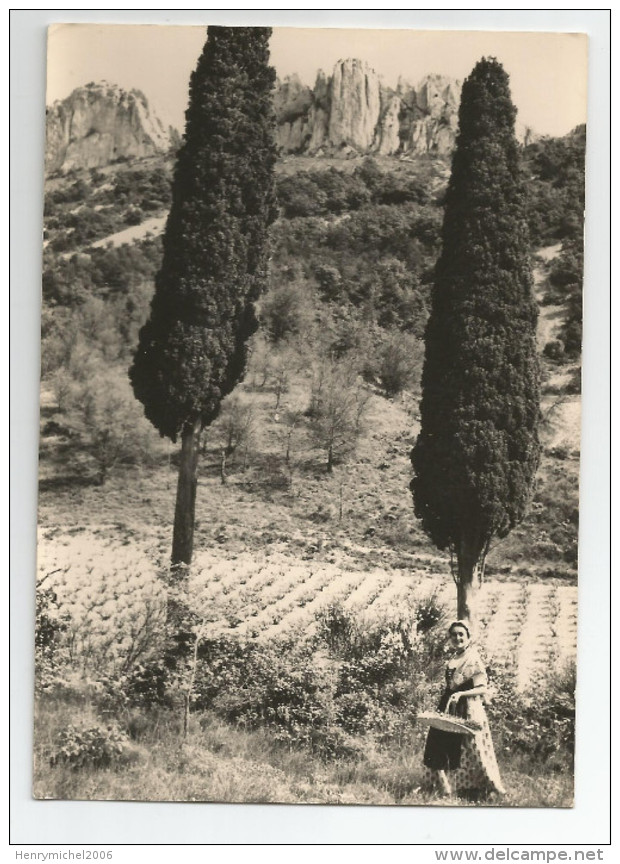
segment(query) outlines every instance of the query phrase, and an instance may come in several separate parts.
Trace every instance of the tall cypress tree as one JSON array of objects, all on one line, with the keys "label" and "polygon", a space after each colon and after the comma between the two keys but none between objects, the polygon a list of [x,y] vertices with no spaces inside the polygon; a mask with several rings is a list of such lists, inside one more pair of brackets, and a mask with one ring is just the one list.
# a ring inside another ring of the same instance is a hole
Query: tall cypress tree
[{"label": "tall cypress tree", "polygon": [[493,537],[503,538],[524,517],[539,460],[539,374],[536,346],[537,305],[534,299],[517,141],[514,132],[516,110],[511,100],[508,77],[500,63],[492,58],[479,61],[463,85],[459,117],[459,130],[445,205],[442,252],[436,265],[431,311],[426,330],[426,351],[422,379],[421,430],[411,456],[415,475],[411,485],[416,513],[426,531],[439,549],[449,549],[456,559],[458,616],[474,620],[476,590],[482,580],[486,556]]},{"label": "tall cypress tree", "polygon": [[143,403],[146,415],[163,437],[182,442],[173,539],[172,564],[192,562],[198,448],[201,430],[216,418],[222,401],[244,374],[247,340],[258,327],[253,305],[267,283],[267,228],[276,216],[274,177],[276,156],[272,100],[275,72],[269,65],[269,28],[209,27],[205,48],[191,77],[184,146],[180,149],[173,182],[172,203],[163,240],[163,256],[148,321],[143,328],[129,374],[135,395]]}]

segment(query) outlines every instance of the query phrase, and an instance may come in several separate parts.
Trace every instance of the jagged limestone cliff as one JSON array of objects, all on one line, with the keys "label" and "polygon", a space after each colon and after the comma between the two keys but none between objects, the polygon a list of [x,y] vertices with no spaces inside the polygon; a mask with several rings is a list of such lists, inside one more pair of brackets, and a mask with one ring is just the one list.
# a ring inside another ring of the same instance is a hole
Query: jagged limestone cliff
[{"label": "jagged limestone cliff", "polygon": [[76,168],[102,167],[119,158],[143,157],[166,152],[178,143],[178,136],[175,130],[165,128],[157,116],[150,110],[146,97],[138,90],[126,91],[115,85],[100,82],[75,89],[68,98],[57,102],[47,109],[45,166],[47,172],[61,171],[66,172]]},{"label": "jagged limestone cliff", "polygon": [[339,60],[329,78],[320,71],[314,89],[303,85],[296,75],[278,82],[275,103],[278,125],[278,141],[283,153],[296,153],[342,155],[377,152],[383,155],[438,153],[450,153],[455,141],[460,90],[460,83],[444,76],[428,75],[415,87],[401,79],[395,90],[385,87],[376,73],[366,62],[356,59]]},{"label": "jagged limestone cliff", "polygon": [[[412,157],[428,154],[446,155],[452,151],[456,140],[461,83],[438,74],[427,75],[415,86],[401,78],[394,89],[385,87],[376,73],[366,62],[358,59],[339,60],[330,76],[319,70],[313,88],[303,84],[296,74],[277,82],[273,103],[277,119],[277,142],[283,155],[292,154],[341,156],[372,153],[388,156]],[[166,129],[150,108],[145,96],[137,90],[127,91],[103,81],[77,89],[66,99],[47,109],[46,172],[105,166],[119,158],[138,158],[165,152],[179,144],[179,134],[172,128]],[[517,135],[525,144],[532,140],[532,130],[518,126]]]},{"label": "jagged limestone cliff", "polygon": [[[457,133],[461,82],[439,74],[428,74],[415,86],[401,78],[395,89],[385,87],[377,74],[366,62],[356,59],[339,60],[330,77],[319,71],[314,88],[303,85],[296,75],[277,82],[275,104],[278,123],[278,143],[283,154],[295,154],[345,156],[361,153],[377,153],[382,155],[413,156],[425,154],[448,155],[454,147]],[[516,133],[525,144],[532,140],[532,130],[519,126]]]}]

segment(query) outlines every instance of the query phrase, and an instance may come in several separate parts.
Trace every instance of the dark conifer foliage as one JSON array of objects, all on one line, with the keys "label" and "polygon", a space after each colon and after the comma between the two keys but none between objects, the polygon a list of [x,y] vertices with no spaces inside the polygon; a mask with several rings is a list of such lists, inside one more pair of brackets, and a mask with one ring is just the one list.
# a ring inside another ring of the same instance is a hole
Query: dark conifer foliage
[{"label": "dark conifer foliage", "polygon": [[491,538],[505,536],[525,515],[539,458],[539,374],[536,350],[537,305],[533,296],[523,191],[520,181],[518,147],[514,133],[515,109],[511,101],[507,74],[495,59],[482,59],[463,85],[459,119],[460,127],[446,199],[442,238],[442,252],[436,266],[431,312],[426,331],[426,351],[422,382],[421,430],[411,456],[415,474],[412,485],[416,514],[436,546],[453,551],[458,560],[459,615],[472,616],[469,588],[482,574]]},{"label": "dark conifer foliage", "polygon": [[266,284],[267,228],[276,216],[273,172],[276,156],[271,95],[276,73],[268,64],[270,28],[230,27],[209,27],[206,45],[191,79],[184,144],[178,157],[173,184],[173,199],[164,237],[163,263],[157,279],[150,317],[142,331],[130,376],[136,397],[144,404],[146,415],[162,435],[174,440],[199,417],[203,426],[210,424],[217,415],[221,400],[231,391],[243,373],[246,357],[246,342],[257,326],[253,305]]},{"label": "dark conifer foliage", "polygon": [[267,283],[267,229],[276,216],[274,169],[276,159],[275,120],[271,99],[276,72],[268,65],[270,28],[209,27],[206,45],[191,78],[184,144],[179,154],[172,187],[172,203],[163,241],[163,263],[157,278],[150,316],[141,333],[130,376],[135,395],[143,403],[146,416],[161,433],[175,442],[180,435],[182,442],[171,562],[189,564],[192,558],[197,465],[200,431],[217,417],[222,399],[231,392],[244,373],[248,340],[258,327],[253,305]]}]

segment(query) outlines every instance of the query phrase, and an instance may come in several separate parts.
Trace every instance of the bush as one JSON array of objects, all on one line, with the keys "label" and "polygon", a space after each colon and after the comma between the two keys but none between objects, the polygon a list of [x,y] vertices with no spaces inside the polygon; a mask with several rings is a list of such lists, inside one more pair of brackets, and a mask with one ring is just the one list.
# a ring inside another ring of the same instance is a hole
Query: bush
[{"label": "bush", "polygon": [[416,388],[419,383],[422,365],[423,355],[422,343],[415,337],[400,333],[391,333],[379,348],[376,364],[376,376],[380,385],[386,396],[391,397],[397,396],[405,390]]},{"label": "bush", "polygon": [[575,709],[575,693],[576,671],[573,663],[563,669],[551,671],[532,684],[527,692],[520,692],[516,688],[513,676],[502,667],[489,669],[489,680],[496,694],[488,707],[489,718],[496,741],[496,747],[501,754],[521,757],[534,768],[540,768],[541,762],[554,771],[572,770],[574,755]]},{"label": "bush", "polygon": [[155,705],[163,705],[167,704],[166,688],[167,684],[167,670],[163,659],[157,658],[152,660],[136,664],[125,677],[123,682],[123,692],[129,706],[150,708]]},{"label": "bush", "polygon": [[66,659],[62,644],[62,637],[68,626],[68,616],[61,614],[56,592],[51,588],[43,588],[37,585],[36,598],[35,639],[35,688],[37,692],[53,688],[57,682],[59,673]]},{"label": "bush", "polygon": [[[423,600],[399,617],[367,624],[337,603],[325,607],[317,617],[317,634],[311,638],[298,634],[285,641],[266,644],[223,637],[201,643],[194,687],[194,706],[197,710],[210,708],[227,721],[251,729],[269,726],[275,738],[291,745],[306,747],[325,758],[358,756],[362,745],[350,736],[364,735],[379,748],[411,741],[417,733],[413,720],[420,707],[428,703],[430,690],[434,690],[444,662],[443,652],[437,647],[445,642],[444,624],[434,600]],[[425,621],[427,630],[416,632],[417,619]],[[431,624],[433,617],[441,626]]]},{"label": "bush", "polygon": [[118,728],[112,725],[105,726],[97,725],[86,727],[81,727],[70,724],[59,733],[56,743],[56,748],[50,759],[51,766],[66,765],[73,770],[79,770],[85,768],[108,768],[118,763],[128,739],[126,735]]},{"label": "bush", "polygon": [[572,395],[577,395],[581,393],[581,369],[579,366],[571,375],[571,377],[565,388],[567,394]]},{"label": "bush", "polygon": [[200,660],[195,682],[196,708],[213,707],[217,714],[227,720],[251,728],[265,726],[274,727],[276,738],[306,744],[311,741],[311,730],[326,723],[326,719],[320,691],[322,686],[321,677],[314,664],[312,647],[309,643],[268,646],[223,639],[205,641],[200,650]]},{"label": "bush", "polygon": [[343,656],[352,642],[358,626],[353,616],[338,603],[326,605],[317,615],[318,638],[326,644],[331,654]]},{"label": "bush", "polygon": [[527,179],[528,219],[532,240],[536,246],[570,238],[582,243],[584,205],[585,201],[585,126],[581,126],[562,138],[544,138],[525,147],[523,154],[523,170]]},{"label": "bush", "polygon": [[564,345],[562,341],[558,340],[553,340],[546,343],[543,350],[544,356],[555,362],[561,362],[564,358]]},{"label": "bush", "polygon": [[[425,634],[444,623],[445,619],[445,612],[443,608],[439,603],[438,598],[436,593],[432,593],[418,602],[415,610],[416,632],[420,634]],[[440,629],[442,633],[445,628],[442,626]]]},{"label": "bush", "polygon": [[83,446],[93,459],[97,467],[97,483],[103,485],[112,469],[119,464],[143,464],[151,461],[153,434],[138,405],[128,392],[128,382],[119,380],[114,374],[97,369],[74,398],[69,415],[69,425],[80,437]]},{"label": "bush", "polygon": [[273,289],[266,295],[261,304],[260,317],[262,325],[270,341],[277,344],[291,336],[295,336],[309,327],[312,317],[311,305],[308,297],[309,286],[292,282]]},{"label": "bush", "polygon": [[291,176],[280,176],[277,181],[277,194],[279,203],[282,208],[284,216],[288,218],[313,216],[325,214],[338,214],[348,210],[355,210],[368,203],[371,197],[367,186],[357,174],[347,174],[332,167],[327,169],[308,172],[303,171]]},{"label": "bush", "polygon": [[564,344],[564,353],[566,357],[575,360],[581,355],[582,345],[582,328],[581,313],[579,313],[579,318],[575,317],[568,317],[562,329],[562,336]]},{"label": "bush", "polygon": [[132,226],[140,225],[143,220],[144,216],[143,211],[138,207],[131,206],[125,213],[124,216],[124,221],[127,225]]},{"label": "bush", "polygon": [[324,301],[333,302],[340,301],[343,284],[341,274],[337,267],[329,265],[319,264],[314,268],[314,274],[318,284],[321,297]]},{"label": "bush", "polygon": [[351,734],[371,734],[378,744],[390,744],[412,736],[415,732],[412,722],[418,710],[428,701],[429,693],[440,678],[444,659],[443,648],[445,641],[444,614],[433,596],[417,601],[399,617],[367,624],[337,604],[327,607],[318,618],[320,638],[326,642],[336,663],[337,674],[333,698],[336,722]]}]

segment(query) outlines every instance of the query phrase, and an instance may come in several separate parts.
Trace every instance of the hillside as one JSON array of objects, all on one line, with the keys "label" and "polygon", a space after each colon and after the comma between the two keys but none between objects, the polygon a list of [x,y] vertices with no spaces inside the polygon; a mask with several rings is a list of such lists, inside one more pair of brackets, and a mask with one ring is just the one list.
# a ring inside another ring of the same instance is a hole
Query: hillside
[{"label": "hillside", "polygon": [[[354,455],[342,466],[354,500],[356,483],[365,491],[351,512],[350,539],[395,557],[421,549],[431,556],[435,552],[416,528],[407,488],[410,471],[408,455],[416,430],[417,379],[423,354],[422,337],[441,220],[441,199],[450,166],[444,161],[423,159],[408,164],[392,160],[350,159],[343,165],[335,160],[288,157],[278,165],[278,190],[282,215],[273,231],[272,290],[262,304],[263,335],[257,340],[251,369],[239,392],[259,417],[242,480],[269,471],[274,486],[289,484],[289,466],[282,465],[282,441],[294,416],[296,445],[305,511],[333,513],[340,486],[324,476],[305,412],[313,378],[295,370],[312,368],[326,343],[359,364],[373,408]],[[149,302],[170,195],[171,160],[154,158],[79,172],[49,182],[46,193],[43,298],[42,516],[47,488],[53,489],[53,510],[61,515],[64,495],[75,491],[66,471],[69,464],[80,495],[87,495],[93,443],[78,414],[71,391],[83,387],[85,371],[80,359],[86,351],[92,375],[115,382],[130,417],[137,412],[126,383],[126,367]],[[560,292],[571,288],[561,244],[570,247],[573,237],[568,224],[567,196],[579,178],[575,172],[566,176],[566,148],[581,140],[574,136],[567,143],[534,144],[525,151],[525,171],[531,175],[532,229],[547,243],[535,271],[541,305],[540,339],[546,382],[544,407],[546,448],[538,493],[527,522],[510,536],[489,564],[492,573],[501,561],[514,572],[539,571],[564,577],[576,574],[578,442],[578,393],[574,393],[577,356],[560,353],[569,309]],[[145,426],[143,436],[153,454],[140,471],[155,474],[166,449]],[[289,518],[295,507],[286,488],[269,493],[280,505],[274,521]],[[217,477],[219,454],[207,446],[203,470]],[[143,445],[119,457],[125,473]],[[99,490],[93,488],[92,503],[80,517],[87,520]],[[406,350],[406,358],[394,353],[395,340]],[[279,413],[269,409],[282,393]],[[166,526],[170,520],[157,514],[155,521]]]},{"label": "hillside", "polygon": [[[271,287],[259,304],[261,328],[254,338],[247,373],[205,436],[200,462],[194,563],[186,600],[200,641],[184,722],[182,686],[169,705],[162,695],[163,610],[175,592],[167,580],[178,452],[147,424],[129,386],[127,371],[148,307],[161,257],[161,236],[170,202],[172,157],[160,154],[55,176],[46,185],[42,328],[42,365],[37,618],[37,718],[35,794],[42,797],[74,797],[393,803],[430,803],[419,792],[419,770],[406,754],[421,748],[416,712],[436,703],[445,621],[454,615],[455,595],[448,557],[434,548],[412,515],[410,451],[419,427],[418,407],[424,331],[449,167],[447,159],[283,157],[276,172],[281,216],[272,229]],[[535,282],[540,305],[539,342],[543,380],[543,456],[532,505],[525,521],[490,552],[481,599],[481,640],[496,696],[489,709],[514,806],[569,806],[574,694],[569,671],[575,656],[579,449],[580,284],[584,138],[578,131],[567,139],[533,144],[524,149]],[[76,703],[110,761],[124,754],[114,770],[73,771],[61,747]],[[318,393],[329,393],[338,435],[328,439],[315,408]],[[274,778],[268,792],[258,776]]]}]

